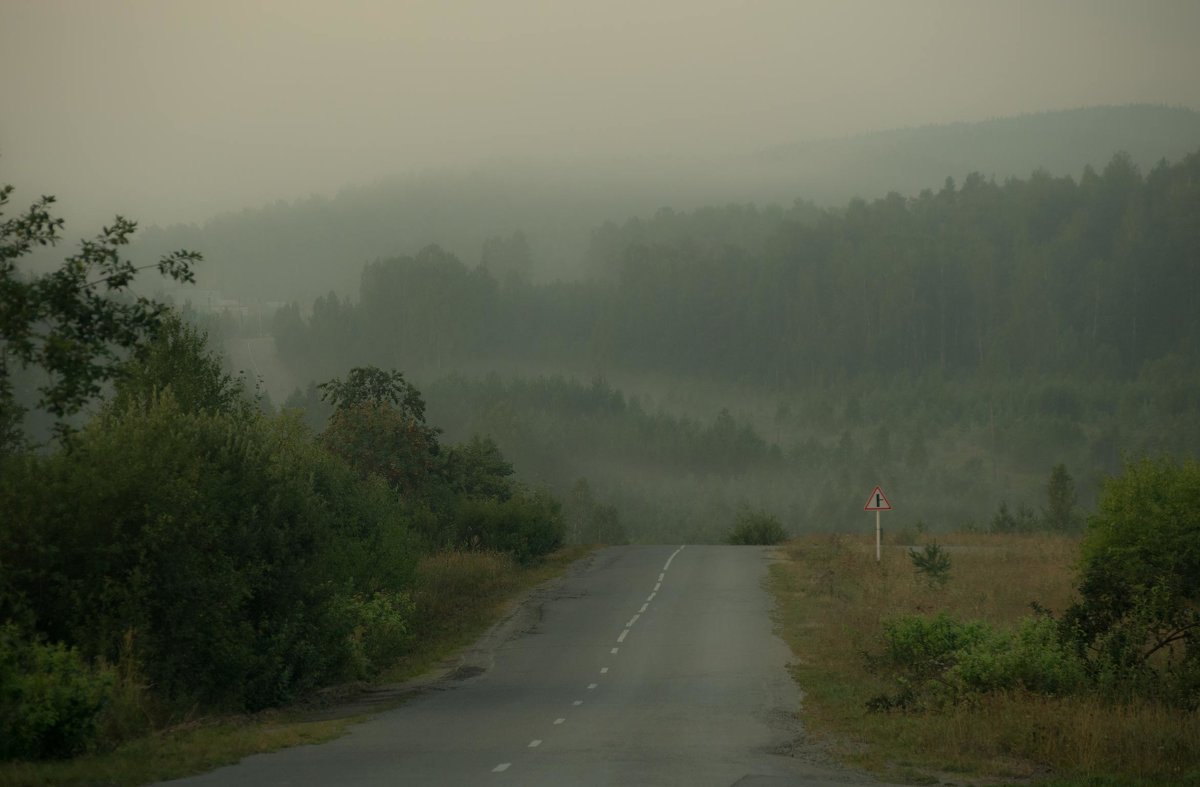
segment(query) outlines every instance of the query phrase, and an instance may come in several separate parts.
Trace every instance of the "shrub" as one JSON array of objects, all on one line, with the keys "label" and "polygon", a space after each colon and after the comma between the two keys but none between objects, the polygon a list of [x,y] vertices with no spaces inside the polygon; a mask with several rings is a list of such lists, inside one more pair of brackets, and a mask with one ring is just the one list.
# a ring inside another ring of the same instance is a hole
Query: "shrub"
[{"label": "shrub", "polygon": [[772,545],[780,543],[788,537],[777,516],[764,511],[743,510],[738,516],[733,529],[726,538],[727,543],[735,545]]},{"label": "shrub", "polygon": [[337,612],[351,622],[349,640],[351,673],[354,677],[367,678],[388,666],[400,656],[412,640],[415,605],[408,594],[385,591],[377,591],[369,596],[358,594],[340,597],[335,605]]},{"label": "shrub", "polygon": [[0,758],[38,759],[71,756],[95,745],[102,712],[113,683],[111,673],[90,668],[76,650],[60,644],[47,644],[28,640],[12,624],[0,628]]},{"label": "shrub", "polygon": [[486,499],[467,499],[460,502],[455,514],[455,529],[458,543],[466,548],[506,552],[524,565],[552,551],[562,544],[565,530],[560,504],[545,493],[521,491],[508,500]]},{"label": "shrub", "polygon": [[903,616],[884,625],[883,651],[871,659],[873,666],[889,674],[898,687],[894,693],[877,696],[867,703],[872,710],[914,710],[972,701],[985,694],[1018,690],[1057,696],[1076,692],[1089,684],[1084,663],[1059,637],[1056,622],[1045,616],[1027,618],[1013,631],[996,630],[984,624],[956,621],[943,613],[935,617]]}]

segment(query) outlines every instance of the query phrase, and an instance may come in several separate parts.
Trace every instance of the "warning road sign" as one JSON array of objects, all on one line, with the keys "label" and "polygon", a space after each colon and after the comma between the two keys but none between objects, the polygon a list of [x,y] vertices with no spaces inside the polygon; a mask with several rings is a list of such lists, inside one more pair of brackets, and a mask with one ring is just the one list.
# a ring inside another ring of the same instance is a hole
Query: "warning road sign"
[{"label": "warning road sign", "polygon": [[882,490],[880,486],[876,486],[864,506],[864,510],[869,511],[875,511],[892,510],[892,507]]}]

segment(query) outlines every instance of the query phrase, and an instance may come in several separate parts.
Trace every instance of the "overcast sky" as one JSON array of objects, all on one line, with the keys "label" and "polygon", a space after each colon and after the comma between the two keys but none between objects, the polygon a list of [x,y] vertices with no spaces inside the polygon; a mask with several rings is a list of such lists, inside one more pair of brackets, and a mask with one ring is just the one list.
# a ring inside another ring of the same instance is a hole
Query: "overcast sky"
[{"label": "overcast sky", "polygon": [[0,181],[15,184],[20,205],[40,193],[56,193],[72,225],[123,212],[146,224],[202,220],[218,212],[306,195],[430,167],[467,167],[497,159],[739,154],[786,142],[891,128],[1103,104],[1147,102],[1200,108],[1200,1],[1125,2],[1101,0],[998,0],[987,2],[648,0],[403,0],[368,2],[217,0],[0,0]]}]

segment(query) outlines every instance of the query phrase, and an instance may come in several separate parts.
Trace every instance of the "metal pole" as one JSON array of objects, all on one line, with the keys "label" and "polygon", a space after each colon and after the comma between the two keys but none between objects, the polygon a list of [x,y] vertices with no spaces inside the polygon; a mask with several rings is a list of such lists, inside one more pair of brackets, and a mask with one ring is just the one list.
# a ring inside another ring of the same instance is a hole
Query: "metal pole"
[{"label": "metal pole", "polygon": [[875,511],[876,515],[876,554],[877,562],[880,562],[881,558],[881,538],[880,515],[880,509]]}]

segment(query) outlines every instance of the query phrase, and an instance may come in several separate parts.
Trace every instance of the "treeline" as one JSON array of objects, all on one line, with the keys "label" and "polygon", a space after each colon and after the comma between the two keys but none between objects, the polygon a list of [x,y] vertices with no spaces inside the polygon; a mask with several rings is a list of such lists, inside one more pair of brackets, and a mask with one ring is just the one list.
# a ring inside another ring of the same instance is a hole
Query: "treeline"
[{"label": "treeline", "polygon": [[[1002,532],[1042,530],[1069,531],[1082,525],[1081,511],[1092,506],[1103,477],[1120,471],[1123,456],[1190,455],[1200,436],[1200,402],[1195,372],[1168,367],[1148,370],[1135,381],[1084,386],[1069,379],[953,383],[925,380],[882,387],[844,385],[757,396],[703,391],[703,402],[725,397],[738,403],[734,410],[714,407],[707,416],[681,415],[688,408],[669,395],[628,394],[600,379],[587,383],[559,376],[517,377],[448,375],[422,384],[431,395],[429,422],[445,427],[447,439],[465,440],[475,433],[494,436],[522,476],[546,485],[567,502],[568,538],[581,541],[719,541],[746,505],[774,514],[790,534],[866,527],[862,501],[875,484],[882,484],[898,506],[886,524],[897,532],[969,530]],[[1049,515],[1048,478],[1055,467],[1068,480],[1075,518]],[[300,408],[319,430],[331,412],[312,385],[285,402],[285,408]],[[612,525],[592,526],[592,506],[578,515],[568,504],[581,484],[595,504],[612,507]]]},{"label": "treeline", "polygon": [[424,419],[424,397],[398,373],[359,367],[322,388],[333,414],[318,434],[295,416],[264,413],[239,379],[229,376],[197,330],[170,315],[116,372],[113,392],[81,430],[66,433],[58,447],[37,451],[10,443],[0,457],[0,758],[61,756],[102,747],[200,712],[256,710],[290,701],[322,685],[372,677],[440,631],[459,606],[488,605],[496,576],[550,552],[563,541],[564,521],[557,500],[521,484],[494,442],[480,437],[449,445]]},{"label": "treeline", "polygon": [[1162,163],[1143,176],[1125,155],[1118,155],[1099,173],[1087,168],[1079,180],[1037,172],[1027,179],[996,183],[976,174],[908,199],[895,193],[871,202],[856,200],[815,220],[802,213],[740,206],[680,216],[669,211],[595,231],[590,256],[597,279],[585,283],[536,285],[510,280],[501,285],[484,269],[471,268],[437,248],[366,265],[357,302],[331,294],[303,309],[296,303],[278,313],[273,327],[282,357],[297,370],[326,369],[336,358],[380,358],[405,369],[443,368],[501,358],[533,363],[668,374],[778,388],[849,379],[888,379],[934,374],[953,379],[979,375],[994,379],[1029,374],[1133,377],[1148,362],[1176,355],[1194,362],[1200,335],[1200,153],[1173,164]]}]

